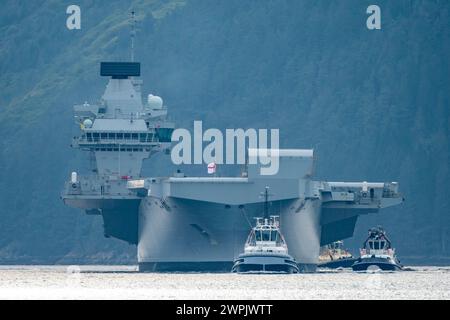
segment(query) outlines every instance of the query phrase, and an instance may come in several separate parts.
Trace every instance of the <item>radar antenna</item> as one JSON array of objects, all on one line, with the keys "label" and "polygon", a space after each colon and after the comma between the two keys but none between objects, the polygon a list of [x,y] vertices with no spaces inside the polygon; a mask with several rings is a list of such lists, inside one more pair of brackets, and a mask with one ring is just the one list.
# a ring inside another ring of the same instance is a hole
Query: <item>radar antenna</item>
[{"label": "radar antenna", "polygon": [[130,35],[131,41],[131,62],[134,62],[134,41],[136,33],[136,22],[135,13],[134,9],[131,13],[130,21],[131,29]]},{"label": "radar antenna", "polygon": [[269,219],[269,196],[272,196],[272,194],[269,194],[269,187],[267,186],[266,185],[264,193],[261,193],[261,196],[264,196],[264,219]]}]

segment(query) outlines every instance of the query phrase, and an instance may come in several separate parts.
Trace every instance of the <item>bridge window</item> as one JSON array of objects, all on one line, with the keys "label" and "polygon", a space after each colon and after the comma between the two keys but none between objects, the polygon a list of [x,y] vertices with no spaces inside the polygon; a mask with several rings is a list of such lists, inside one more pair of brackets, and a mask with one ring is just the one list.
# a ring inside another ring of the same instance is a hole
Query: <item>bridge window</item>
[{"label": "bridge window", "polygon": [[262,237],[263,241],[270,241],[270,231],[268,230],[264,230],[266,231],[262,231]]},{"label": "bridge window", "polygon": [[146,140],[146,134],[144,133],[142,133],[139,135],[140,139],[139,138],[140,142],[145,142]]},{"label": "bridge window", "polygon": [[138,134],[136,133],[132,133],[132,140],[138,140]]},{"label": "bridge window", "polygon": [[377,240],[375,241],[369,241],[369,248],[375,250],[381,250],[385,248],[386,242],[386,241]]},{"label": "bridge window", "polygon": [[107,133],[101,133],[101,139],[107,139]]},{"label": "bridge window", "polygon": [[117,133],[117,138],[118,140],[122,140],[123,138],[123,133]]},{"label": "bridge window", "polygon": [[160,129],[156,129],[156,136],[160,142],[171,142],[171,136],[174,129],[170,128],[158,128]]},{"label": "bridge window", "polygon": [[271,241],[277,242],[275,241],[277,241],[277,237],[278,233],[277,231],[271,231]]},{"label": "bridge window", "polygon": [[109,133],[108,136],[109,139],[113,139],[114,141],[115,137],[115,133]]},{"label": "bridge window", "polygon": [[125,133],[124,135],[124,139],[127,140],[131,139],[130,138],[130,133]]},{"label": "bridge window", "polygon": [[98,140],[99,142],[99,133],[94,132],[93,135],[93,140],[97,142]]}]

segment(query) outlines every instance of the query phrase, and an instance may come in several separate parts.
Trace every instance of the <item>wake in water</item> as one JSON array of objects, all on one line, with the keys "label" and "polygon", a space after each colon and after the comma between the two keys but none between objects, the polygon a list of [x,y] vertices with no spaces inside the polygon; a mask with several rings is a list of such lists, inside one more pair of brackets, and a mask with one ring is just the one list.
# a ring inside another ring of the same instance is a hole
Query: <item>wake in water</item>
[{"label": "wake in water", "polygon": [[0,266],[0,299],[203,299],[207,297],[211,299],[413,299],[450,299],[450,267],[418,267],[410,268],[410,272],[353,272],[349,269],[333,270],[321,270],[313,274],[275,275],[260,275],[182,273],[139,273],[134,266]]}]

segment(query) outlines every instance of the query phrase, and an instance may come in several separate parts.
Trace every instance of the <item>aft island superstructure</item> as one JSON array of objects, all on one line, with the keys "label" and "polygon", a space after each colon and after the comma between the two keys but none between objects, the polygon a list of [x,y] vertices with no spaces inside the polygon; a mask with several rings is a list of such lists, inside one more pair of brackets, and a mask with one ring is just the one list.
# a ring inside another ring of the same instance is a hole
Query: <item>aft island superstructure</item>
[{"label": "aft island superstructure", "polygon": [[276,175],[261,175],[261,164],[251,158],[260,156],[261,149],[248,149],[248,161],[239,177],[186,177],[180,172],[171,177],[141,177],[142,161],[156,152],[169,150],[171,143],[171,135],[175,125],[167,120],[167,109],[160,98],[152,95],[143,103],[140,89],[141,81],[136,79],[140,74],[140,64],[135,62],[101,63],[101,75],[111,77],[99,105],[82,104],[74,107],[75,119],[80,126],[81,134],[75,138],[72,145],[88,152],[91,158],[93,172],[89,175],[74,174],[66,184],[62,197],[66,204],[85,210],[89,214],[103,215],[105,236],[118,238],[137,245],[139,267],[141,271],[230,271],[234,260],[242,250],[248,233],[250,221],[259,216],[264,203],[259,194],[268,186],[272,194],[271,202],[279,214],[281,223],[281,230],[289,247],[289,252],[303,271],[313,271],[317,265],[321,246],[352,236],[358,215],[376,212],[383,208],[399,204],[403,201],[396,182],[385,183],[317,181],[313,179],[314,150],[296,149],[269,150],[279,155],[279,169]]}]

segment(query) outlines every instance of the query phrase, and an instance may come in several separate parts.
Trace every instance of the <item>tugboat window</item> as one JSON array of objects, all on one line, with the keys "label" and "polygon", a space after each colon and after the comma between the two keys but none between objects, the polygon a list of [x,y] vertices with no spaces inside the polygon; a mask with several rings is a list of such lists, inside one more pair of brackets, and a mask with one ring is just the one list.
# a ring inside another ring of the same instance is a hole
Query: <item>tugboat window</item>
[{"label": "tugboat window", "polygon": [[263,241],[270,241],[270,231],[262,231]]},{"label": "tugboat window", "polygon": [[271,241],[272,241],[276,242],[277,240],[277,231],[272,231],[271,234]]},{"label": "tugboat window", "polygon": [[372,244],[371,249],[378,250],[380,250],[384,248],[385,242],[386,241],[374,241],[370,243]]},{"label": "tugboat window", "polygon": [[261,241],[261,232],[260,231],[256,231],[255,234],[256,241]]}]

